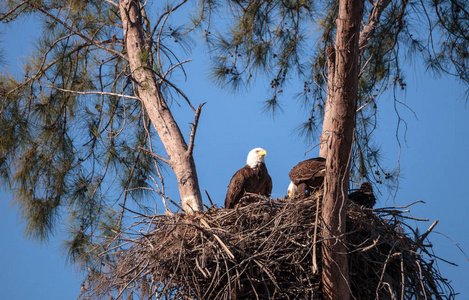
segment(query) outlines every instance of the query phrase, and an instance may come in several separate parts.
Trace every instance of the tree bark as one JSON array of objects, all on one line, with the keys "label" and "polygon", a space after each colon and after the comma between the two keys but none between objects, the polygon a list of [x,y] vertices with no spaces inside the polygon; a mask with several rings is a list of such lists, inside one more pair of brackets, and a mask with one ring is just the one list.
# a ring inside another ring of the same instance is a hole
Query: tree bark
[{"label": "tree bark", "polygon": [[331,103],[334,96],[334,86],[332,83],[334,82],[335,66],[335,48],[332,46],[328,46],[327,51],[328,76],[327,91],[324,116],[323,123],[323,128],[322,133],[320,137],[320,146],[319,157],[327,158],[328,142],[332,124],[332,120],[331,116],[330,109],[332,105]]},{"label": "tree bark", "polygon": [[163,144],[167,153],[169,164],[175,173],[178,183],[182,206],[185,212],[190,212],[203,210],[202,205],[202,200],[198,182],[197,174],[192,152],[187,145],[181,132],[166,102],[161,93],[159,84],[156,79],[149,61],[149,48],[145,42],[141,8],[138,0],[120,0],[119,7],[124,33],[124,40],[130,66],[134,79],[137,84],[139,96],[149,116],[151,121]]},{"label": "tree bark", "polygon": [[328,93],[330,89],[332,94],[324,119],[329,120],[330,124],[326,145],[326,171],[322,215],[324,226],[323,236],[324,240],[322,249],[323,259],[323,267],[322,278],[324,299],[350,300],[349,274],[347,252],[344,235],[346,227],[346,206],[349,178],[351,152],[353,143],[357,97],[359,66],[359,47],[358,47],[360,28],[363,12],[363,0],[340,0],[336,37],[334,70],[329,70],[333,75],[333,81],[328,83]]}]

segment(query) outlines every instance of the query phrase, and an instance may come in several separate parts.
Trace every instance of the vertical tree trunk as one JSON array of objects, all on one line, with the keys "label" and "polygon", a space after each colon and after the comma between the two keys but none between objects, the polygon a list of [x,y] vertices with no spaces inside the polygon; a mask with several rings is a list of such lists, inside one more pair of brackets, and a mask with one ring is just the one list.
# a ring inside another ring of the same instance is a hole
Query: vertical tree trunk
[{"label": "vertical tree trunk", "polygon": [[149,49],[144,40],[141,8],[138,1],[134,0],[120,0],[119,7],[124,33],[124,40],[131,70],[134,78],[138,85],[138,89],[139,95],[150,118],[152,123],[162,142],[169,158],[169,164],[175,173],[178,183],[182,206],[185,212],[189,212],[202,210],[202,202],[195,165],[193,157],[175,120],[160,91],[160,87],[152,71],[152,67],[149,63],[148,54]]},{"label": "vertical tree trunk", "polygon": [[331,103],[334,96],[334,86],[332,83],[334,82],[335,66],[335,50],[333,46],[328,46],[327,51],[328,78],[327,80],[328,84],[327,85],[325,109],[324,117],[323,122],[323,128],[322,133],[320,137],[320,146],[319,157],[326,158],[327,154],[329,136],[331,131],[332,121],[330,110],[332,105]]},{"label": "vertical tree trunk", "polygon": [[355,124],[355,118],[357,98],[359,65],[359,52],[358,43],[363,10],[363,0],[340,0],[337,27],[335,51],[335,68],[333,72],[333,81],[328,83],[328,91],[333,91],[324,119],[330,124],[326,146],[326,171],[322,215],[325,228],[323,234],[324,241],[322,249],[323,257],[323,291],[324,299],[349,300],[350,296],[347,251],[344,241],[344,237],[346,222],[346,208],[351,154]]}]

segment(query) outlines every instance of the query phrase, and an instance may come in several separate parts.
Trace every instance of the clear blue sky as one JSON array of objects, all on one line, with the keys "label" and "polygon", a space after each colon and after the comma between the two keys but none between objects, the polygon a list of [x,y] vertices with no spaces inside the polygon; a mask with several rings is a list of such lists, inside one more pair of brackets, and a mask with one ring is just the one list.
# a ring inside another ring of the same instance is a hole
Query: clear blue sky
[{"label": "clear blue sky", "polygon": [[[379,197],[377,207],[408,204],[417,200],[423,200],[427,203],[411,207],[411,215],[421,218],[429,218],[429,222],[417,224],[423,233],[435,219],[441,221],[430,236],[436,255],[460,265],[456,267],[439,262],[442,275],[452,281],[456,291],[462,293],[457,299],[469,299],[469,263],[453,242],[458,243],[464,250],[469,251],[469,240],[467,218],[469,211],[468,197],[469,193],[469,111],[463,98],[463,90],[454,78],[432,79],[423,73],[424,69],[416,65],[408,70],[408,92],[402,99],[416,112],[418,120],[404,106],[399,109],[408,124],[407,139],[400,152],[395,135],[397,120],[391,99],[385,95],[379,101],[379,127],[376,137],[387,165],[396,167],[399,159],[402,176],[398,193],[394,201],[384,194]],[[187,65],[188,81],[180,85],[195,105],[205,102],[196,138],[195,157],[202,191],[206,190],[217,204],[222,205],[229,181],[234,172],[244,165],[248,151],[255,147],[264,147],[267,151],[266,163],[273,180],[273,197],[282,197],[286,192],[289,170],[298,162],[306,158],[317,156],[317,147],[305,156],[305,152],[317,144],[308,145],[294,133],[294,128],[307,116],[287,94],[283,99],[283,112],[273,119],[262,113],[262,100],[266,99],[267,84],[259,81],[247,91],[234,95],[211,84],[207,76],[208,59],[200,51],[190,55],[195,60]],[[23,238],[24,225],[17,214],[17,208],[9,206],[11,198],[7,192],[2,192],[0,198],[0,299],[75,299],[79,293],[81,278],[74,268],[66,265],[65,257],[60,249],[60,233],[48,244],[42,246]],[[6,52],[7,68],[17,71],[18,63],[15,57],[26,56],[29,52],[34,32],[27,24],[7,28],[7,34],[1,37]],[[174,106],[175,114],[184,129],[193,121],[191,112],[185,106],[181,108]],[[170,183],[168,194],[177,199],[177,188]]]}]

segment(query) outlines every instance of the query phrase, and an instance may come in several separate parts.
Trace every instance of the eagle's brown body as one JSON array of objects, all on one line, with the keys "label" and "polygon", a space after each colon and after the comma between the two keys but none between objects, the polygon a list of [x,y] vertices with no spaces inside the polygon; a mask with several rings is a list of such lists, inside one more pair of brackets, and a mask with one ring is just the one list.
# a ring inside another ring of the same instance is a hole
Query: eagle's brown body
[{"label": "eagle's brown body", "polygon": [[363,206],[367,208],[373,208],[376,202],[376,199],[373,192],[372,184],[369,182],[365,182],[361,184],[360,189],[354,191],[348,195],[349,199],[358,204]]},{"label": "eagle's brown body", "polygon": [[267,170],[265,163],[260,163],[257,167],[253,168],[247,165],[236,172],[232,178],[229,185],[225,200],[225,208],[234,208],[238,204],[240,199],[247,193],[257,194],[270,197],[272,189],[272,180]]},{"label": "eagle's brown body", "polygon": [[310,192],[319,187],[321,187],[324,181],[324,172],[326,160],[321,157],[306,160],[299,163],[289,172],[289,176],[292,183],[297,186],[300,194],[306,190]]}]

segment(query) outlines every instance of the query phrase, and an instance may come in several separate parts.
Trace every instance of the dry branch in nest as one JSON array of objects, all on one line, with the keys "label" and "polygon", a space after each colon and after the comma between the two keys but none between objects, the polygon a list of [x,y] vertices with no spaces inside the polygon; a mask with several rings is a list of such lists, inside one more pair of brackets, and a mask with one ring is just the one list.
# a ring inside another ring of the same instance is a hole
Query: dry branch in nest
[{"label": "dry branch in nest", "polygon": [[[321,223],[318,201],[319,197],[313,196],[306,199],[268,199],[259,197],[258,201],[232,210],[214,208],[192,215],[177,214],[142,217],[138,224],[124,232],[120,242],[130,242],[130,246],[103,253],[107,260],[100,271],[89,277],[87,288],[82,294],[82,298],[95,298],[110,294],[114,297],[137,297],[141,299],[321,299]],[[413,229],[405,223],[409,218],[402,209],[390,208],[376,210],[364,209],[351,205],[348,209],[346,240],[349,254],[351,292],[354,299],[454,299],[453,290],[446,279],[442,278],[435,266],[430,244],[423,243],[423,237],[412,238],[404,232]],[[316,260],[319,269],[313,267]]]}]

